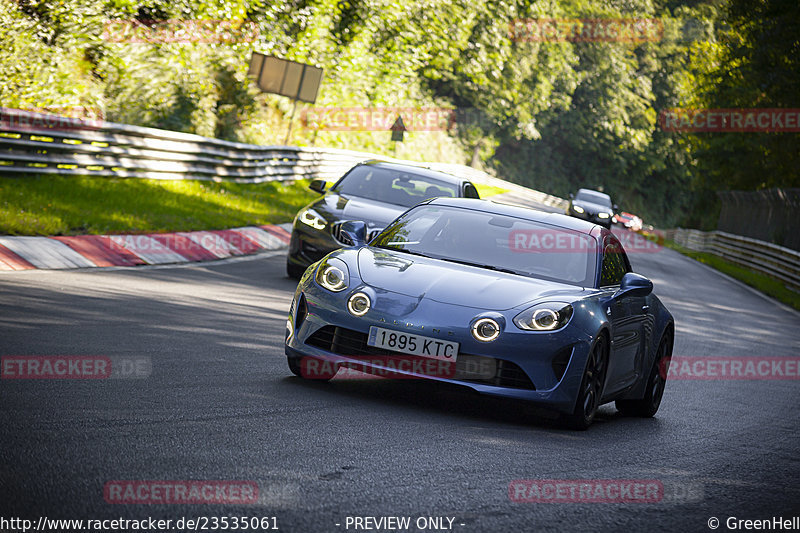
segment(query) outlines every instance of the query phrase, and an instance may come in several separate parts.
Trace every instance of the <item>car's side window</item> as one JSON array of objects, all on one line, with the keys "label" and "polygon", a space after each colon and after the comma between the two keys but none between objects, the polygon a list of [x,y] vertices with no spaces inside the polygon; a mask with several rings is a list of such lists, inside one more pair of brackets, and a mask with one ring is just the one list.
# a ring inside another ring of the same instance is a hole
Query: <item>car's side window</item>
[{"label": "car's side window", "polygon": [[472,184],[468,183],[464,185],[464,197],[466,198],[470,198],[479,199],[479,195],[476,189]]},{"label": "car's side window", "polygon": [[629,264],[623,250],[618,242],[610,241],[606,241],[604,249],[601,273],[600,286],[603,287],[619,285],[624,274],[630,270]]}]

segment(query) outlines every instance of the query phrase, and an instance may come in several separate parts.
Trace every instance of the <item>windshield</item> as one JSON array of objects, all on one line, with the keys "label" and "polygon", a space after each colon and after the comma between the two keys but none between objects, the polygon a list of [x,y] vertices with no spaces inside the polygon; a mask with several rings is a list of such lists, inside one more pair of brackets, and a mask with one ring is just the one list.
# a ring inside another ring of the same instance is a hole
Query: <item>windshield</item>
[{"label": "windshield", "polygon": [[602,205],[610,208],[612,204],[610,198],[606,195],[602,193],[589,191],[579,191],[576,196],[575,199]]},{"label": "windshield", "polygon": [[458,185],[407,172],[376,167],[368,165],[360,165],[351,170],[333,189],[336,193],[351,195],[407,207],[413,206],[427,199],[435,197],[458,197]]},{"label": "windshield", "polygon": [[460,208],[431,205],[422,205],[411,210],[385,229],[371,244],[376,247],[418,255],[531,277],[583,286],[594,286],[596,255],[596,240],[587,234],[508,216]]}]

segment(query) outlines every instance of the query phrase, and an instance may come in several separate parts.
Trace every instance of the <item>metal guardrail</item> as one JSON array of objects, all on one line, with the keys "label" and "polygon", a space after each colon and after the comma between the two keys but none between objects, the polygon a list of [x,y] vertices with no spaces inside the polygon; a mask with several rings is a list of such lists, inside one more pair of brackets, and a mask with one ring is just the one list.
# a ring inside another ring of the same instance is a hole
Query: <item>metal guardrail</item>
[{"label": "metal guardrail", "polygon": [[286,146],[261,146],[220,140],[190,134],[108,122],[81,121],[76,119],[54,120],[52,115],[0,108],[0,174],[40,173],[176,180],[228,181],[249,183],[306,178],[335,179],[357,162],[376,157],[372,154],[343,150],[306,148]]},{"label": "metal guardrail", "polygon": [[793,290],[800,291],[800,252],[771,243],[720,231],[703,232],[698,230],[686,229],[666,230],[665,237],[690,250],[711,253],[738,265],[764,274],[784,283]]}]

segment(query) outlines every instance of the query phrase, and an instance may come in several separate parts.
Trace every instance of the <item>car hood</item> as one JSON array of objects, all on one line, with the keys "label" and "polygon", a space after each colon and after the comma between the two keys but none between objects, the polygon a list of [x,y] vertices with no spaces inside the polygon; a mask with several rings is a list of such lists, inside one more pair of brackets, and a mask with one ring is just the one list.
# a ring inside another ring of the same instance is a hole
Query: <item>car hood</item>
[{"label": "car hood", "polygon": [[365,222],[369,228],[383,228],[408,209],[406,207],[358,197],[329,193],[315,203],[312,208],[329,221],[334,222],[342,220],[359,220]]},{"label": "car hood", "polygon": [[370,247],[363,247],[358,252],[357,263],[362,281],[373,288],[389,291],[420,299],[424,298],[442,303],[498,311],[511,309],[542,298],[552,298],[564,301],[572,301],[587,294],[583,288],[572,285],[530,278],[434,259]]},{"label": "car hood", "polygon": [[581,200],[573,200],[573,205],[577,205],[581,207],[591,214],[594,214],[602,212],[612,213],[612,208],[601,204],[598,204]]}]

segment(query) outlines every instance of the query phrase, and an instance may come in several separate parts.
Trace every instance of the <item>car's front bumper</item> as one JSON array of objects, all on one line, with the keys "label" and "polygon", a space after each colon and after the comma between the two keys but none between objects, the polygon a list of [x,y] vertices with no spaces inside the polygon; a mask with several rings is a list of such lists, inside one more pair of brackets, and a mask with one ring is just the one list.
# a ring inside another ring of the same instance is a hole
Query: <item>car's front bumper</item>
[{"label": "car's front bumper", "polygon": [[[298,359],[309,357],[328,362],[332,367],[346,366],[352,368],[364,367],[384,371],[388,368],[370,356],[364,341],[372,325],[405,333],[435,337],[460,343],[459,362],[464,363],[456,373],[443,376],[398,369],[395,365],[388,367],[394,375],[439,381],[466,386],[480,393],[530,401],[564,412],[572,412],[578,394],[586,361],[593,338],[574,324],[554,333],[529,332],[518,329],[511,320],[520,310],[487,313],[477,309],[452,305],[385,292],[379,293],[368,287],[357,287],[335,294],[321,288],[308,276],[301,283],[295,296],[294,314],[289,319],[285,352],[288,357]],[[470,333],[470,324],[477,316],[492,316],[505,325],[503,333],[493,342],[485,343],[475,340]],[[372,300],[372,308],[364,317],[354,317],[346,311],[346,298],[358,289],[367,292]],[[325,327],[341,328],[338,333],[362,339],[359,344],[343,343],[346,349],[318,341]],[[476,380],[474,375],[459,371],[473,362],[475,357],[480,362],[495,361],[496,374],[490,378]],[[304,299],[305,312],[298,322],[299,297]]]}]

